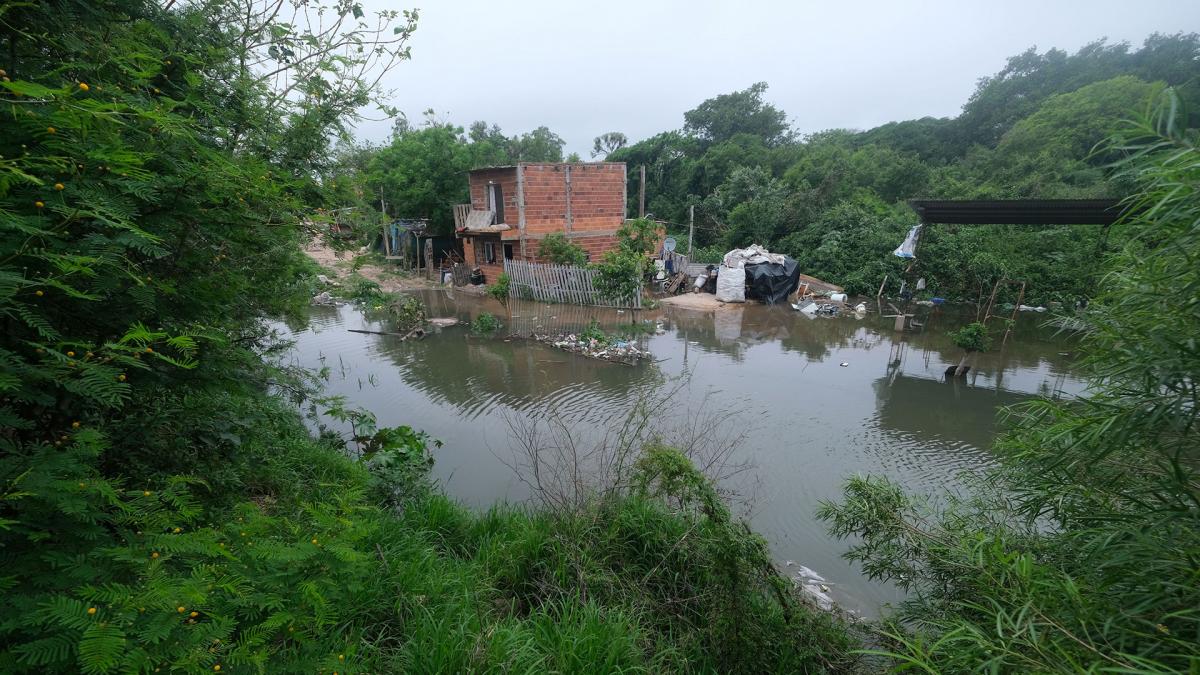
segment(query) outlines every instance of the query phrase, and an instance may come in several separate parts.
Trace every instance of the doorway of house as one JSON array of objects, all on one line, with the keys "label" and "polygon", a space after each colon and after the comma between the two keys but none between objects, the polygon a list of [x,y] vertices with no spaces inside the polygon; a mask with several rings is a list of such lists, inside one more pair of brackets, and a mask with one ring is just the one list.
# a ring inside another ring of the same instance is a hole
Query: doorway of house
[{"label": "doorway of house", "polygon": [[505,260],[514,260],[514,244],[510,243],[503,243],[503,252]]}]

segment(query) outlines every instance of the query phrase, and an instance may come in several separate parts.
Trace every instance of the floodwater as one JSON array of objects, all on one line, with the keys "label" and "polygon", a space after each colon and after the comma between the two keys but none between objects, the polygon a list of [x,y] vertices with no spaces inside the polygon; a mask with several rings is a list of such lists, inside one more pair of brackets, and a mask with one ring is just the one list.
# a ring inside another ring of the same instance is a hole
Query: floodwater
[{"label": "floodwater", "polygon": [[[381,425],[410,425],[445,443],[436,453],[435,474],[448,494],[473,507],[528,500],[532,493],[513,468],[522,464],[513,430],[553,419],[582,438],[597,439],[621,426],[637,403],[661,404],[650,429],[670,440],[689,434],[732,447],[727,481],[755,530],[765,536],[782,568],[793,575],[805,567],[821,576],[837,603],[869,617],[903,596],[897,588],[867,579],[858,567],[840,558],[848,543],[830,537],[813,515],[821,499],[838,499],[844,479],[857,474],[885,475],[916,492],[962,491],[965,475],[988,467],[994,460],[988,449],[998,429],[997,409],[1035,396],[1077,395],[1085,384],[1071,373],[1073,343],[1041,326],[1046,314],[1022,314],[1005,348],[978,355],[966,381],[944,383],[945,368],[957,364],[960,354],[945,334],[974,317],[947,309],[918,308],[919,329],[899,336],[892,329],[893,320],[872,311],[864,317],[808,318],[786,306],[752,305],[710,313],[670,308],[637,312],[511,301],[507,308],[494,301],[446,291],[420,292],[429,314],[469,320],[485,311],[498,315],[505,327],[494,337],[474,337],[463,324],[408,343],[389,336],[354,333],[347,329],[384,329],[352,306],[313,308],[310,324],[292,331],[294,362],[312,368],[329,367],[328,391],[376,414]],[[607,328],[652,320],[658,329],[637,339],[653,353],[654,361],[635,366],[597,361],[508,335],[579,330],[594,318]]]}]

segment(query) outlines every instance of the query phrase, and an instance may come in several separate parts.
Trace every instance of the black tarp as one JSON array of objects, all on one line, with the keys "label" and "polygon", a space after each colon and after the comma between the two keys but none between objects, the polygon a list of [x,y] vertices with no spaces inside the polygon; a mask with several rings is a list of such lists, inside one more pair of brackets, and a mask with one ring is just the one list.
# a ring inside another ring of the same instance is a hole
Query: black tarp
[{"label": "black tarp", "polygon": [[745,265],[747,292],[747,297],[768,304],[775,304],[784,301],[798,286],[800,271],[797,261],[785,256],[783,264],[767,263],[749,264]]}]

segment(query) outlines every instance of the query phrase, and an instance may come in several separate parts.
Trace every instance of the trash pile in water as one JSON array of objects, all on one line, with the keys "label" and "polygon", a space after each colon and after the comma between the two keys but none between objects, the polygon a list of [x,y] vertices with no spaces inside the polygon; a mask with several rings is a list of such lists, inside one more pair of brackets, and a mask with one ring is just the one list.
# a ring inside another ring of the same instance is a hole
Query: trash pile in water
[{"label": "trash pile in water", "polygon": [[865,303],[860,303],[852,308],[848,307],[845,301],[845,294],[835,294],[825,297],[818,296],[802,300],[792,304],[793,309],[807,316],[813,317],[818,316],[838,316],[850,310],[855,315],[863,315],[867,310]]},{"label": "trash pile in water", "polygon": [[633,341],[621,339],[616,339],[609,341],[599,338],[572,333],[563,335],[534,335],[533,339],[560,349],[592,358],[606,361],[624,363],[632,365],[642,359],[651,357],[650,352],[644,349],[639,349]]}]

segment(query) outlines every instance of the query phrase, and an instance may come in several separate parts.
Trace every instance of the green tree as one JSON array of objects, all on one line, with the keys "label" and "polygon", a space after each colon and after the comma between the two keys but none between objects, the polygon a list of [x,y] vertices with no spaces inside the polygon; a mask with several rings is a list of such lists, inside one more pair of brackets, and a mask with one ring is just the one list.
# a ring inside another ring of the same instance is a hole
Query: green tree
[{"label": "green tree", "polygon": [[386,202],[389,217],[427,218],[433,232],[445,234],[453,231],[453,205],[469,201],[466,174],[475,160],[470,146],[463,137],[461,128],[431,122],[422,129],[409,131],[395,137],[390,145],[380,149],[370,161],[367,180],[374,189],[375,195]]},{"label": "green tree", "polygon": [[587,252],[577,244],[569,240],[564,234],[555,232],[548,235],[539,242],[539,256],[555,264],[563,265],[584,266],[587,262]]},{"label": "green tree", "polygon": [[595,138],[593,144],[593,149],[591,153],[592,159],[603,155],[606,159],[615,152],[628,144],[628,139],[625,134],[618,132],[608,132]]},{"label": "green tree", "polygon": [[722,143],[739,134],[747,134],[758,137],[764,144],[771,146],[786,142],[792,137],[785,113],[761,99],[769,86],[764,82],[758,82],[743,90],[717,96],[707,100],[684,114],[685,131],[710,144]]}]

